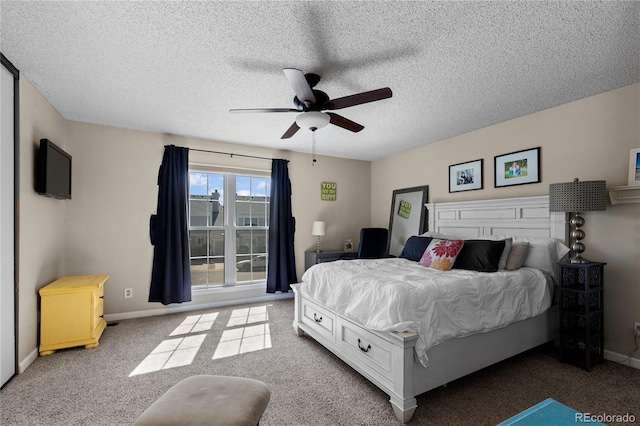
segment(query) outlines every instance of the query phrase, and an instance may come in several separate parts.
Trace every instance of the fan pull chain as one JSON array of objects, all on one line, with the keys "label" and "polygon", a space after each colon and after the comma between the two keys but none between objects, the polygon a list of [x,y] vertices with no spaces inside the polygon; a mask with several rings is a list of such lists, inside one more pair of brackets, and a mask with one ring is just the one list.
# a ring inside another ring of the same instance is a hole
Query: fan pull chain
[{"label": "fan pull chain", "polygon": [[312,166],[315,166],[316,161],[317,163],[316,156],[316,142],[315,129],[312,129]]}]

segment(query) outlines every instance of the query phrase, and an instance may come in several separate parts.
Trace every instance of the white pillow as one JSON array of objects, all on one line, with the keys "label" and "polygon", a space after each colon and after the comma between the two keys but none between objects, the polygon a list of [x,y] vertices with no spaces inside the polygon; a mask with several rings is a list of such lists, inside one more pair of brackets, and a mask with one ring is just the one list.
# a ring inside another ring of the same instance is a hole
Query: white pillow
[{"label": "white pillow", "polygon": [[523,266],[536,268],[548,272],[554,277],[556,276],[557,267],[557,263],[570,249],[557,239],[541,237],[530,237],[514,236],[512,243],[529,242],[529,249]]},{"label": "white pillow", "polygon": [[455,237],[448,235],[443,234],[431,231],[427,231],[420,235],[421,236],[434,238],[441,239],[455,239]]}]

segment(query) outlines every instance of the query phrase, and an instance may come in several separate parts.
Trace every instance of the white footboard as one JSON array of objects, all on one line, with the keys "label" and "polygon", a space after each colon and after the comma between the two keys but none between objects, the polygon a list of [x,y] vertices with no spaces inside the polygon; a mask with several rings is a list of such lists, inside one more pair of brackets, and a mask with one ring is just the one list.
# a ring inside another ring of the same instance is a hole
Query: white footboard
[{"label": "white footboard", "polygon": [[293,327],[297,335],[308,334],[389,395],[392,407],[397,418],[404,423],[409,422],[417,407],[416,396],[515,355],[555,339],[558,331],[558,306],[553,306],[542,315],[485,333],[476,334],[443,342],[427,352],[430,362],[430,368],[424,368],[414,357],[414,346],[418,337],[415,333],[388,333],[371,331],[302,296],[299,291],[300,284],[293,284],[295,307]]},{"label": "white footboard", "polygon": [[414,390],[414,346],[418,336],[414,333],[385,333],[368,330],[360,325],[329,310],[300,295],[299,284],[292,284],[295,297],[295,309],[293,325],[295,332],[300,336],[302,331],[312,337],[389,395],[391,404],[398,419],[405,423],[409,421],[417,407]]}]

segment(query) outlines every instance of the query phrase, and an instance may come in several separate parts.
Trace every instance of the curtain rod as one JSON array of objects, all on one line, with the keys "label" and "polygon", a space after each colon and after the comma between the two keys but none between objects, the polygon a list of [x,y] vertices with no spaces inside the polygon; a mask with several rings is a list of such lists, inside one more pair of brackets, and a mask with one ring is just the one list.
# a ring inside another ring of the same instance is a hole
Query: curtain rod
[{"label": "curtain rod", "polygon": [[228,155],[232,157],[236,156],[241,157],[258,159],[269,160],[273,160],[273,158],[249,155],[241,154],[235,154],[227,152],[215,151],[208,150],[196,149],[189,148],[190,151],[194,151],[201,152],[219,154],[224,155]]}]

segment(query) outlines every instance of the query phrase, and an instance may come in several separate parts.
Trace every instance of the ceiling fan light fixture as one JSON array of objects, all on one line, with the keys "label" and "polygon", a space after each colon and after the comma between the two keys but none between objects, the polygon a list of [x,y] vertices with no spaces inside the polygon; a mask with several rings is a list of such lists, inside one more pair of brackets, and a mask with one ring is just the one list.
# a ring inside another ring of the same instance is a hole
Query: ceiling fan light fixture
[{"label": "ceiling fan light fixture", "polygon": [[310,112],[305,112],[298,115],[295,120],[296,124],[301,128],[305,128],[307,129],[314,130],[322,128],[328,125],[330,121],[330,117],[328,114],[318,111],[308,111]]}]

